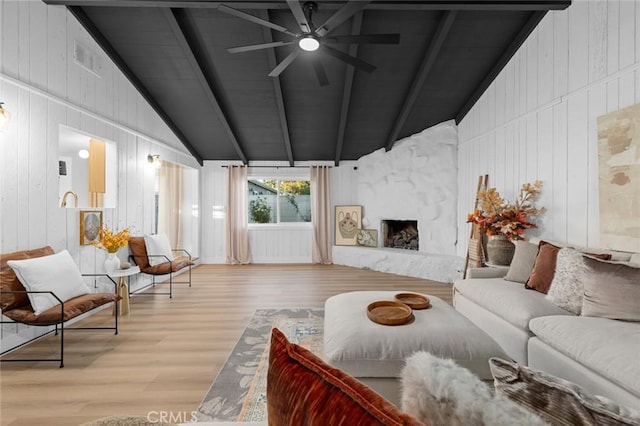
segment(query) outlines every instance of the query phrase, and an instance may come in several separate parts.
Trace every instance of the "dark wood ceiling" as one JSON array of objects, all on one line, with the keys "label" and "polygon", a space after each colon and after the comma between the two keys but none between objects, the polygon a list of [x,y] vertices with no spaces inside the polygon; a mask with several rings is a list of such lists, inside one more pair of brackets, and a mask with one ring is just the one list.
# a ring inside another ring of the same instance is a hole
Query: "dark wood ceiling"
[{"label": "dark wood ceiling", "polygon": [[[348,45],[337,48],[377,67],[371,74],[352,67],[320,50],[302,54],[276,78],[267,76],[297,45],[293,45],[235,54],[228,53],[226,48],[289,39],[286,35],[218,10],[223,4],[297,31],[299,26],[285,1],[266,1],[86,0],[44,0],[48,4],[65,4],[164,120],[201,165],[203,160],[286,161],[293,166],[294,161],[353,160],[381,148],[390,149],[395,141],[446,120],[461,120],[539,22],[548,10],[568,8],[570,1],[551,0],[525,1],[373,1],[329,33],[333,35],[399,33],[401,42],[396,45]],[[348,2],[315,0],[319,7],[313,21],[322,23]],[[321,88],[311,63],[313,56],[319,54],[330,84]]]}]

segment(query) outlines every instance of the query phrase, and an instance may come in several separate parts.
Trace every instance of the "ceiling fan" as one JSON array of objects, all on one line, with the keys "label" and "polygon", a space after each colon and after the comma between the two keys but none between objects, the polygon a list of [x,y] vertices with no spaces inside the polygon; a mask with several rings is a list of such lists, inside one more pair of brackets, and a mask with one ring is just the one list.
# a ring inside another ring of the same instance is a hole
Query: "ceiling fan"
[{"label": "ceiling fan", "polygon": [[[399,34],[337,35],[333,36],[327,35],[349,18],[362,9],[372,1],[350,0],[341,8],[321,25],[317,28],[312,21],[313,15],[319,8],[314,1],[307,1],[301,4],[299,0],[287,0],[288,5],[300,28],[301,32],[292,31],[285,27],[230,7],[223,4],[219,6],[219,10],[254,23],[267,27],[285,34],[290,37],[291,41],[277,41],[266,43],[229,48],[227,51],[233,54],[289,45],[297,43],[300,48],[294,50],[269,73],[269,77],[277,77],[304,51],[314,51],[318,50],[366,72],[371,72],[377,68],[370,64],[331,46],[339,44],[399,44]],[[325,86],[329,84],[324,67],[318,56],[313,54],[311,61],[320,86]]]}]

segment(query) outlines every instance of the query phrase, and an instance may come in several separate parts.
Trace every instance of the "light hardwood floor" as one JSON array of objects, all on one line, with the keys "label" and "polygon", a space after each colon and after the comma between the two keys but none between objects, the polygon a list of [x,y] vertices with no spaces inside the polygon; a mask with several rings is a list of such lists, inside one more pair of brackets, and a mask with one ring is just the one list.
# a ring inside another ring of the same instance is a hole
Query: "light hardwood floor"
[{"label": "light hardwood floor", "polygon": [[[2,363],[0,374],[1,425],[75,425],[109,415],[145,415],[152,411],[190,412],[198,406],[256,309],[263,308],[322,307],[328,297],[342,292],[364,290],[401,290],[427,293],[451,303],[451,285],[426,280],[340,266],[279,264],[275,265],[203,265],[193,269],[193,288],[182,285],[175,286],[173,299],[160,295],[131,297],[131,315],[121,318],[119,335],[105,330],[67,332],[65,338],[65,367],[60,369],[56,363]],[[50,335],[19,350],[7,357],[41,357],[56,353],[59,347],[58,337]],[[82,326],[101,325],[112,319],[110,308],[82,321]]]}]

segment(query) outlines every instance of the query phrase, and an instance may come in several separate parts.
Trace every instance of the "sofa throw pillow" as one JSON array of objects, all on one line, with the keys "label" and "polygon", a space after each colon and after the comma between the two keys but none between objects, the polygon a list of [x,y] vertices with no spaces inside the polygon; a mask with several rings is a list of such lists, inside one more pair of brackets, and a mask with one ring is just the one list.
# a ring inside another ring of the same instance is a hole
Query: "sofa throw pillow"
[{"label": "sofa throw pillow", "polygon": [[542,372],[507,361],[492,357],[490,364],[496,392],[533,411],[552,425],[581,426],[611,425],[638,426],[640,422],[640,413],[632,409],[620,406],[613,401],[603,397],[589,395],[578,385]]},{"label": "sofa throw pillow", "polygon": [[[78,268],[67,250],[62,250],[61,252],[51,255],[22,260],[13,260],[6,262],[14,271],[19,280],[27,291],[50,291],[63,301],[92,292],[85,283]],[[37,315],[61,303],[49,293],[29,293],[28,297],[35,314]]]},{"label": "sofa throw pillow", "polygon": [[526,283],[530,276],[534,266],[538,252],[538,245],[522,240],[514,241],[515,249],[514,255],[508,271],[504,279],[510,281],[522,283]]},{"label": "sofa throw pillow", "polygon": [[478,425],[506,426],[519,425],[547,425],[542,419],[532,412],[503,397],[494,395],[491,389],[474,374],[449,359],[442,359],[424,351],[419,351],[407,358],[401,374],[402,393],[401,398],[401,408],[405,413],[410,414],[429,425],[451,425],[455,426]]},{"label": "sofa throw pillow", "polygon": [[577,315],[580,315],[582,308],[584,288],[583,280],[586,269],[583,259],[583,255],[579,252],[571,248],[562,248],[557,252],[556,267],[552,282],[545,298],[560,307]]},{"label": "sofa throw pillow", "polygon": [[365,425],[423,425],[418,420],[408,414],[402,413],[399,409],[362,383],[344,372],[330,366],[308,350],[289,342],[284,334],[275,327],[272,331],[269,353],[269,362],[267,376],[267,407],[268,423],[275,425],[338,425],[342,424]]},{"label": "sofa throw pillow", "polygon": [[155,266],[169,261],[173,261],[174,257],[168,237],[164,234],[155,234],[153,235],[145,235],[144,237],[147,253],[149,257],[149,263],[151,266]]},{"label": "sofa throw pillow", "polygon": [[619,263],[603,261],[585,256],[585,262],[587,270],[584,281],[584,296],[582,310],[582,315],[630,321],[640,321],[640,267],[636,267],[630,264]]},{"label": "sofa throw pillow", "polygon": [[525,284],[526,288],[535,290],[545,294],[547,293],[553,279],[556,263],[557,254],[560,249],[561,248],[545,241],[540,241],[538,248],[538,252],[535,261],[534,266],[529,278]]}]

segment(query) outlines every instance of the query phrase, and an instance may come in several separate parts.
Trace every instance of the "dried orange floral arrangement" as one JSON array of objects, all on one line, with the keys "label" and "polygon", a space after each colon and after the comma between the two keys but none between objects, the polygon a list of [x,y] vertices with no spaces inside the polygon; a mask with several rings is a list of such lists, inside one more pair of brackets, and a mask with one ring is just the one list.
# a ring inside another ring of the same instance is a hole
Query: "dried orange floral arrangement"
[{"label": "dried orange floral arrangement", "polygon": [[111,253],[116,253],[119,249],[128,245],[129,237],[130,237],[128,228],[123,228],[120,232],[115,233],[107,228],[101,228],[100,230],[99,239],[92,244],[99,249],[103,249]]},{"label": "dried orange floral arrangement", "polygon": [[494,188],[483,189],[478,194],[481,208],[468,215],[467,222],[477,224],[481,231],[489,235],[503,235],[511,241],[523,239],[525,232],[529,229],[538,227],[530,219],[542,214],[547,210],[543,207],[538,209],[533,203],[539,195],[543,185],[541,181],[537,180],[533,183],[526,183],[522,185],[518,198],[514,203],[509,203],[501,197],[498,191]]}]

